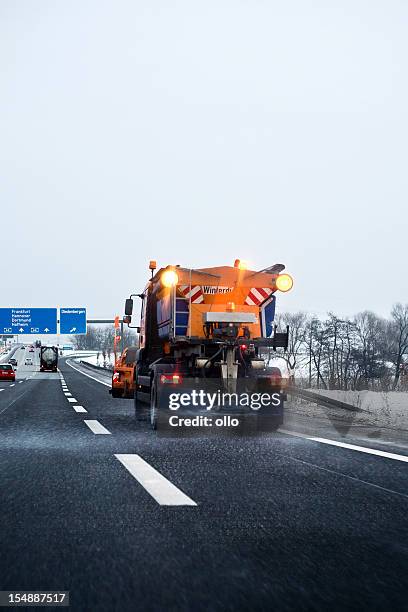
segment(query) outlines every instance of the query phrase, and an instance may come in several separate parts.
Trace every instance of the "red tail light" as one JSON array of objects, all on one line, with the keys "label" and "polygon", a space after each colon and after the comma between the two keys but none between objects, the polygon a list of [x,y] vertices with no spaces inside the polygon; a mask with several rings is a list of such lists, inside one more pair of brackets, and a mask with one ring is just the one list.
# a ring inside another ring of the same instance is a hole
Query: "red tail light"
[{"label": "red tail light", "polygon": [[182,383],[182,376],[174,373],[175,374],[162,374],[160,377],[160,382],[163,384],[178,384]]},{"label": "red tail light", "polygon": [[119,382],[120,377],[120,373],[118,372],[114,372],[113,376],[112,378],[113,382]]},{"label": "red tail light", "polygon": [[272,374],[271,377],[271,384],[274,386],[280,387],[282,382],[282,376],[279,374]]}]

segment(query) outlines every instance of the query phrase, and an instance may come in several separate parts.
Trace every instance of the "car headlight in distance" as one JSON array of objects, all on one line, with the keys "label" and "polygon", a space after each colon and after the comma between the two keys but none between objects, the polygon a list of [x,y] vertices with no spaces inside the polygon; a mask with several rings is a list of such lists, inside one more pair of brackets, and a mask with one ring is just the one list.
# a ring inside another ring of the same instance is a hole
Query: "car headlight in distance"
[{"label": "car headlight in distance", "polygon": [[275,282],[276,284],[277,289],[283,292],[286,292],[292,289],[293,285],[293,281],[292,277],[288,274],[282,274],[278,275]]},{"label": "car headlight in distance", "polygon": [[161,281],[164,287],[172,287],[176,285],[177,285],[179,279],[177,273],[173,270],[167,270],[165,271],[164,271],[161,277]]}]

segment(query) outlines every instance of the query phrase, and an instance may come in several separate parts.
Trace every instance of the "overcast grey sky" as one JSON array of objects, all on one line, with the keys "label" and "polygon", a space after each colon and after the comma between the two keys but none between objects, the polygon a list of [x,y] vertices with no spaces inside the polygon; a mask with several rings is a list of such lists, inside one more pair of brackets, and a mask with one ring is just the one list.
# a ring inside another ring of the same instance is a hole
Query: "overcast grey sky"
[{"label": "overcast grey sky", "polygon": [[87,306],[92,317],[119,315],[125,297],[145,284],[149,259],[188,266],[231,265],[236,257],[247,259],[255,270],[280,261],[295,278],[293,293],[280,298],[279,309],[304,309],[321,314],[330,309],[345,315],[368,308],[386,316],[395,301],[408,301],[407,245],[408,3],[399,0],[353,1],[169,0],[79,0],[0,0],[0,151],[1,253],[6,256],[1,275],[0,306]]}]

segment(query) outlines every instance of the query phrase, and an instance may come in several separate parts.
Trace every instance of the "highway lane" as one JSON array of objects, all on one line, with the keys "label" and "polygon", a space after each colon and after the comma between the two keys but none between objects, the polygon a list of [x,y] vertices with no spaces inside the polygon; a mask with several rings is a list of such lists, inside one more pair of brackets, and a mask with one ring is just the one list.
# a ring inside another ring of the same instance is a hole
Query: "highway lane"
[{"label": "highway lane", "polygon": [[[1,410],[1,399],[5,400],[9,394],[4,395],[4,391],[11,389],[18,385],[23,383],[27,379],[33,377],[39,369],[39,355],[38,350],[34,349],[34,352],[30,352],[29,348],[24,345],[18,345],[4,358],[0,361],[7,363],[11,356],[17,360],[17,366],[15,366],[16,375],[16,379],[15,383],[8,381],[0,380],[0,412]],[[26,365],[25,362],[28,357],[33,360],[33,365]],[[23,392],[23,389],[18,388],[18,393]]]},{"label": "highway lane", "polygon": [[[180,439],[160,438],[143,423],[134,424],[132,401],[111,399],[105,386],[60,362],[62,375],[27,372],[34,377],[6,390],[9,398],[14,394],[18,400],[0,414],[1,472],[0,588],[5,589],[64,589],[70,591],[72,610],[308,610],[347,609],[372,610],[406,610],[407,564],[407,463],[327,445],[284,433],[247,438],[204,436]],[[165,505],[180,499],[168,483],[195,504]],[[109,434],[96,434],[84,421],[98,422]],[[133,464],[137,478],[123,463],[124,456],[140,457]],[[405,455],[401,449],[387,445],[386,450]],[[17,397],[26,384],[30,392]],[[89,375],[99,379],[99,374],[87,369]]]}]

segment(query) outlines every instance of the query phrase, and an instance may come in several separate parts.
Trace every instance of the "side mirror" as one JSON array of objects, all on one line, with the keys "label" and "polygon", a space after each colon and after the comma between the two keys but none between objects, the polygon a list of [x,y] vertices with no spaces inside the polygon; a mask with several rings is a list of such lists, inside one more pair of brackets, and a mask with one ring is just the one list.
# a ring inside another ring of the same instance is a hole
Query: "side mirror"
[{"label": "side mirror", "polygon": [[126,299],[125,306],[125,315],[132,315],[133,311],[133,301],[130,297],[129,299]]}]

